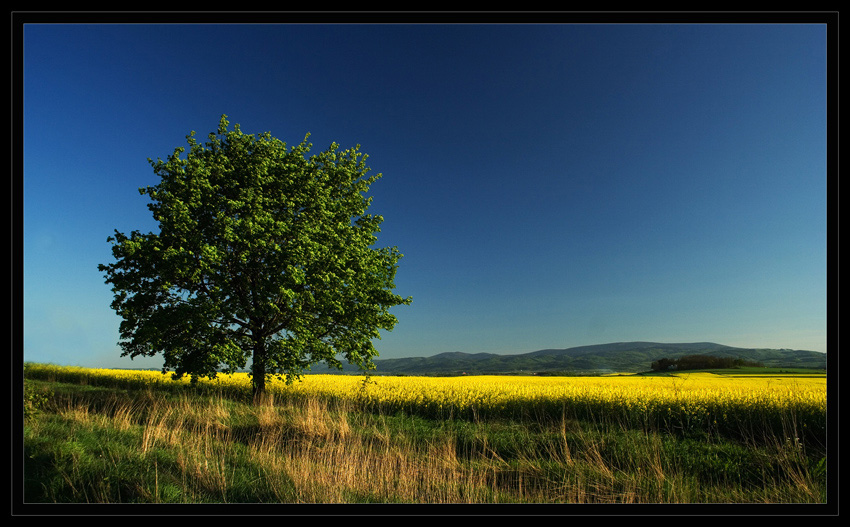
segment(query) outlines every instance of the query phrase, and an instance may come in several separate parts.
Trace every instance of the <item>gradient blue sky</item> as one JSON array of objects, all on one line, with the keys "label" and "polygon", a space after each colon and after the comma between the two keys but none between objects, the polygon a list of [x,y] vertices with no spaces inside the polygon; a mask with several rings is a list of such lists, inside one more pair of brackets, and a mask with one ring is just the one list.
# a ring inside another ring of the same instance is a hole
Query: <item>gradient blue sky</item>
[{"label": "gradient blue sky", "polygon": [[400,323],[376,343],[381,358],[430,355],[447,351],[511,353],[631,340],[671,342],[711,341],[734,346],[827,350],[827,34],[823,24],[498,24],[118,25],[27,24],[24,28],[23,106],[23,340],[25,361],[98,367],[160,367],[163,361],[119,358],[117,316],[109,307],[113,295],[96,265],[113,259],[107,237],[117,230],[157,230],[138,188],[157,183],[147,158],[167,157],[194,130],[204,140],[224,113],[246,133],[269,132],[291,145],[310,133],[315,152],[335,141],[345,148],[359,143],[372,169],[384,175],[372,188],[372,211],[385,217],[378,244],[398,246],[402,254],[396,292],[414,297],[412,305],[393,309]]}]

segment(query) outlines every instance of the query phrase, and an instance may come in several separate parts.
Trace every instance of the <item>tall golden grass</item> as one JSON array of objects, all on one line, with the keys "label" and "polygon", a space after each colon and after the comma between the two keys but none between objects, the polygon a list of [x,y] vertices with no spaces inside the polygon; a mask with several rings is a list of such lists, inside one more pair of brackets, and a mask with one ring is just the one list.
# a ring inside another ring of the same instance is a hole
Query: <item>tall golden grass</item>
[{"label": "tall golden grass", "polygon": [[[82,391],[52,398],[52,411],[70,432],[54,448],[67,463],[54,462],[63,484],[47,488],[42,499],[89,501],[200,502],[230,503],[255,500],[278,503],[638,503],[749,502],[816,503],[823,500],[824,482],[809,471],[810,462],[797,441],[799,428],[819,426],[818,412],[826,408],[824,379],[759,378],[742,380],[703,375],[669,378],[611,377],[578,378],[480,377],[457,378],[363,377],[310,374],[295,384],[271,383],[271,396],[259,405],[235,402],[228,394],[251,391],[246,375],[223,376],[200,385],[220,387],[200,397],[193,391],[150,388],[184,386],[157,372],[98,370],[28,365],[27,377],[98,386],[135,386],[135,391]],[[758,485],[735,483],[736,474],[695,478],[685,457],[672,457],[660,424],[683,426],[689,416],[702,423],[734,414],[743,420],[745,409],[751,419],[781,418],[783,434],[764,436],[763,428],[748,426],[767,461]],[[510,436],[517,445],[497,445],[496,428],[476,428],[471,439],[455,432],[434,434],[424,440],[398,421],[405,415],[463,417],[474,423],[486,423],[488,417],[520,416],[528,426]],[[123,447],[111,442],[83,448],[86,433],[122,437]],[[49,431],[51,420],[30,420],[27,433],[32,440]],[[631,432],[609,433],[627,422],[641,424]],[[676,421],[647,419],[650,414]]]}]

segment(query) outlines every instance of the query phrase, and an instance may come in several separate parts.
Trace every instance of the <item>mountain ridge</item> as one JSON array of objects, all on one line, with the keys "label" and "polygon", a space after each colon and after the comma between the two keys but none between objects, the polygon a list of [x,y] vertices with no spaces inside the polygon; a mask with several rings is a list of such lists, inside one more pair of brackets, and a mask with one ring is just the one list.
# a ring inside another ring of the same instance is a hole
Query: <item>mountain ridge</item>
[{"label": "mountain ridge", "polygon": [[[437,375],[571,372],[578,373],[601,372],[629,372],[636,373],[650,370],[652,362],[663,358],[674,359],[687,355],[708,355],[737,358],[761,363],[766,366],[785,367],[826,368],[826,354],[816,351],[767,348],[743,348],[708,342],[680,343],[667,343],[643,341],[631,341],[589,345],[560,349],[544,349],[525,353],[503,354],[490,353],[442,352],[432,356],[379,359],[374,360],[376,368],[372,373],[381,374]],[[348,373],[361,371],[355,366],[344,364],[343,373]]]}]

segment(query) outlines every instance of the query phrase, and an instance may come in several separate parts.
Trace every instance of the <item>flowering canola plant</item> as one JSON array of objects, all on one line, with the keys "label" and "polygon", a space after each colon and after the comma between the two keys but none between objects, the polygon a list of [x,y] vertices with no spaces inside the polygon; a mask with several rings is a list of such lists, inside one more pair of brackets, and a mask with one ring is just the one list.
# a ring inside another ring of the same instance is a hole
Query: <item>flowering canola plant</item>
[{"label": "flowering canola plant", "polygon": [[798,419],[809,426],[825,426],[826,382],[824,377],[731,377],[706,373],[696,373],[671,376],[540,377],[514,376],[422,377],[379,377],[366,384],[356,377],[327,375],[305,376],[303,382],[289,387],[274,385],[278,390],[351,399],[389,410],[413,411],[441,417],[499,415],[504,416],[547,415],[616,420],[629,424],[662,422],[682,427],[719,427],[725,423],[734,424],[776,421],[782,418]]},{"label": "flowering canola plant", "polygon": [[[504,376],[425,377],[364,376],[309,374],[290,384],[275,379],[268,386],[269,391],[283,397],[316,397],[354,402],[365,407],[391,412],[399,411],[440,418],[549,416],[601,420],[629,425],[654,425],[683,429],[723,430],[740,428],[786,430],[790,425],[821,437],[826,428],[826,378],[822,376],[733,375],[732,370],[729,375],[706,373],[683,373],[660,376],[633,375],[569,377]],[[84,377],[88,383],[109,382],[143,386],[189,384],[187,379],[173,381],[170,374],[152,371],[95,369],[29,365],[30,374],[50,375],[57,380],[70,376]],[[218,374],[215,379],[202,379],[197,383],[232,391],[251,391],[248,373]]]}]

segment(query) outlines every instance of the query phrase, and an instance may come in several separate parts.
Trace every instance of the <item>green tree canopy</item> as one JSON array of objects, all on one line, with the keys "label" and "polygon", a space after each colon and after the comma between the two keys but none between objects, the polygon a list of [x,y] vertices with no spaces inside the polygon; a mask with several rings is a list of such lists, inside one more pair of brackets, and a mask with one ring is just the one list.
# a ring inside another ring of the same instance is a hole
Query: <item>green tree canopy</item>
[{"label": "green tree canopy", "polygon": [[398,321],[389,311],[391,307],[412,302],[393,293],[398,260],[402,257],[396,248],[374,248],[383,218],[366,212],[372,200],[364,195],[381,174],[367,176],[366,158],[357,147],[341,151],[336,143],[320,154],[307,156],[312,145],[304,141],[292,147],[266,133],[257,136],[242,134],[238,124],[229,131],[226,116],[222,116],[217,133],[211,133],[205,146],[198,143],[191,132],[187,137],[189,152],[179,146],[167,160],[149,160],[161,183],[138,190],[152,199],[148,207],[159,224],[159,233],[117,232],[108,238],[116,262],[98,266],[115,293],[112,307],[122,319],[120,330],[122,357],[164,355],[164,369],[175,369],[174,376],[214,377],[216,372],[243,369],[249,361],[254,394],[263,394],[270,375],[279,375],[289,382],[322,360],[332,367],[342,368],[341,357],[363,369],[375,368],[371,358],[377,355],[371,339],[380,338],[379,330],[391,330]]}]

